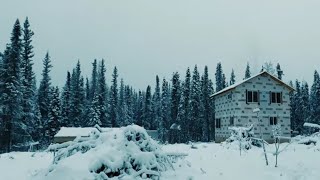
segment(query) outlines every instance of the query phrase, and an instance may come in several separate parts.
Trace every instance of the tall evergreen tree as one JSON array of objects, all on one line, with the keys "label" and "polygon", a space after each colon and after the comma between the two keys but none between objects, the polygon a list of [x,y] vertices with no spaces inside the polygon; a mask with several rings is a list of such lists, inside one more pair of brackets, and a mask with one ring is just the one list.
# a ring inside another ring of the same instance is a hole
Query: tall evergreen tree
[{"label": "tall evergreen tree", "polygon": [[310,102],[309,87],[307,83],[308,82],[304,82],[302,83],[301,92],[301,98],[302,114],[302,118],[303,122],[309,121],[310,117]]},{"label": "tall evergreen tree", "polygon": [[203,124],[202,129],[202,140],[205,141],[209,142],[212,138],[211,137],[212,135],[211,124],[213,120],[212,114],[212,110],[210,102],[211,101],[210,96],[213,93],[211,89],[211,84],[209,78],[208,72],[208,68],[209,67],[205,66],[204,73],[202,77],[202,87],[201,91],[202,91],[201,107],[203,108],[201,117],[203,121],[202,124]]},{"label": "tall evergreen tree", "polygon": [[143,94],[140,90],[138,93],[138,97],[137,99],[135,113],[136,111],[135,116],[135,123],[140,126],[143,126],[143,118],[144,106],[143,99],[144,101]]},{"label": "tall evergreen tree", "polygon": [[181,130],[182,132],[180,136],[180,141],[183,142],[187,142],[190,138],[192,123],[190,119],[190,111],[191,111],[190,106],[190,102],[191,82],[191,75],[189,67],[186,72],[185,79],[185,80],[182,86],[182,92],[183,90],[182,96],[180,102],[179,110],[178,114],[178,118],[181,123]]},{"label": "tall evergreen tree", "polygon": [[296,90],[292,98],[292,113],[291,111],[292,121],[291,119],[292,129],[295,131],[299,131],[297,132],[302,133],[304,120],[303,117],[303,108],[302,95],[302,91],[301,84],[297,79],[295,84]]},{"label": "tall evergreen tree", "polygon": [[220,62],[217,64],[215,76],[216,80],[216,90],[217,92],[223,89],[225,85],[225,80],[223,76],[223,72],[221,62]]},{"label": "tall evergreen tree", "polygon": [[151,125],[152,123],[153,125],[152,110],[152,102],[151,91],[151,87],[149,86],[147,86],[145,100],[144,106],[144,110],[142,120],[142,126],[147,129],[150,129]]},{"label": "tall evergreen tree", "polygon": [[180,126],[180,122],[177,121],[178,112],[180,101],[181,94],[180,89],[180,76],[178,72],[175,72],[173,75],[172,79],[171,98],[171,119],[170,126],[172,127],[170,131],[170,135],[169,140],[170,143],[174,143],[178,141],[178,133],[176,128],[173,127]]},{"label": "tall evergreen tree", "polygon": [[40,82],[40,86],[38,90],[38,103],[41,115],[42,120],[40,120],[44,123],[48,121],[49,108],[50,104],[50,92],[51,82],[51,78],[49,74],[51,70],[52,66],[51,64],[51,60],[48,52],[47,52],[43,61],[43,65],[42,78]]},{"label": "tall evergreen tree", "polygon": [[125,118],[126,118],[124,115],[125,111],[124,107],[125,103],[125,87],[123,79],[120,80],[119,98],[118,108],[117,109],[119,117],[118,118],[118,125],[121,126],[119,127],[124,126],[125,122]]},{"label": "tall evergreen tree", "polygon": [[310,105],[311,107],[310,120],[313,124],[314,123],[320,124],[320,79],[319,74],[316,70],[314,73],[314,79],[313,84],[311,88],[310,97]]},{"label": "tall evergreen tree", "polygon": [[191,132],[191,136],[192,140],[199,141],[201,140],[202,134],[202,126],[200,120],[200,104],[201,98],[200,100],[201,90],[200,76],[198,71],[197,66],[195,66],[192,77],[191,91],[190,100],[190,106],[191,110],[190,117],[190,121],[192,125],[190,132]]},{"label": "tall evergreen tree", "polygon": [[129,125],[133,123],[133,114],[134,116],[133,109],[133,101],[134,101],[133,97],[133,93],[131,88],[129,87],[131,86],[125,86],[124,94],[124,98],[123,113],[123,124],[124,126]]},{"label": "tall evergreen tree", "polygon": [[62,115],[61,126],[72,126],[72,123],[70,122],[71,118],[70,115],[71,117],[70,111],[71,113],[71,75],[69,71],[67,73],[67,77],[65,85],[63,89],[63,91],[61,97],[61,106]]},{"label": "tall evergreen tree", "polygon": [[61,124],[61,118],[62,120],[61,111],[61,106],[59,89],[58,87],[54,88],[52,87],[51,91],[52,91],[51,99],[50,103],[50,107],[48,116],[47,129],[46,131],[49,138],[49,142],[52,142],[53,140],[54,135],[59,131]]},{"label": "tall evergreen tree", "polygon": [[21,74],[20,76],[22,42],[21,41],[21,27],[19,21],[20,20],[16,20],[13,29],[10,40],[11,40],[11,44],[7,46],[4,56],[3,63],[1,70],[0,95],[0,105],[2,109],[0,116],[2,121],[3,133],[1,138],[3,142],[2,143],[7,152],[11,151],[12,146],[22,142],[23,143],[27,141],[26,136],[30,141],[30,134],[29,137],[26,131],[25,126],[21,120],[21,115],[22,107],[21,100],[22,96],[21,87]]},{"label": "tall evergreen tree", "polygon": [[161,105],[161,115],[162,115],[158,130],[160,139],[163,143],[164,142],[168,141],[168,133],[170,126],[170,104],[170,93],[169,86],[168,82],[164,79],[163,80],[162,86]]},{"label": "tall evergreen tree", "polygon": [[159,125],[161,118],[161,102],[160,87],[160,83],[158,75],[156,77],[156,84],[155,91],[153,97],[153,106],[154,118],[154,122],[155,123],[151,124],[151,129],[155,129],[159,127]]},{"label": "tall evergreen tree", "polygon": [[115,127],[119,126],[117,124],[118,113],[117,115],[118,98],[118,84],[117,86],[118,71],[116,67],[115,66],[112,76],[112,83],[110,95],[110,114],[111,126],[113,127]]},{"label": "tall evergreen tree", "polygon": [[248,62],[247,64],[245,72],[245,76],[244,79],[247,79],[251,77],[251,75],[250,66]]},{"label": "tall evergreen tree", "polygon": [[92,101],[91,106],[89,112],[89,120],[87,125],[90,127],[92,127],[96,125],[96,124],[101,126],[102,124],[100,117],[101,107],[99,103],[99,96],[100,95],[96,94]]},{"label": "tall evergreen tree", "polygon": [[232,68],[231,77],[230,75],[230,80],[229,84],[231,85],[235,84],[235,76],[234,71]]},{"label": "tall evergreen tree", "polygon": [[34,126],[37,119],[37,114],[35,114],[36,100],[36,85],[35,76],[32,68],[33,64],[32,59],[34,55],[33,52],[32,39],[31,39],[34,34],[30,29],[30,25],[28,19],[27,17],[24,23],[22,44],[21,61],[21,70],[22,92],[22,120],[24,124],[25,124],[27,128],[29,133],[34,137],[38,132],[37,131],[37,127]]},{"label": "tall evergreen tree", "polygon": [[[106,69],[104,59],[102,59],[99,65],[98,78],[98,86],[97,93],[99,98],[98,101],[100,109],[100,120],[103,126],[111,127],[111,123],[108,119],[107,112],[107,90],[106,79],[105,72],[106,74]],[[113,125],[112,127],[114,127]]]},{"label": "tall evergreen tree", "polygon": [[[290,120],[291,124],[290,122],[291,128],[292,130],[296,130],[296,118],[297,120],[296,113],[297,106],[296,104],[295,95],[296,91],[292,91],[289,93],[290,101]],[[289,85],[292,87],[294,87],[292,80],[291,82],[290,80]]]},{"label": "tall evergreen tree", "polygon": [[[97,91],[98,87],[98,78],[97,61],[96,58],[92,64],[93,67],[92,72],[91,78],[90,91],[90,100],[92,101]],[[101,72],[101,69],[100,70]]]},{"label": "tall evergreen tree", "polygon": [[81,74],[81,69],[80,62],[78,61],[75,69],[73,69],[73,72],[71,76],[71,94],[70,113],[70,125],[76,127],[85,126],[86,122],[83,120],[85,100],[84,80]]}]

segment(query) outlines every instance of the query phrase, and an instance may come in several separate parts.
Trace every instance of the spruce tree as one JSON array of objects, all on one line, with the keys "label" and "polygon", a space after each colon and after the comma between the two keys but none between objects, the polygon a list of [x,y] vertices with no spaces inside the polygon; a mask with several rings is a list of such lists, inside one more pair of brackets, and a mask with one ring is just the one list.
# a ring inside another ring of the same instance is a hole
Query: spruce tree
[{"label": "spruce tree", "polygon": [[97,61],[96,58],[92,64],[93,68],[92,69],[91,81],[90,88],[90,100],[92,101],[97,91],[98,87],[98,78]]},{"label": "spruce tree", "polygon": [[92,127],[96,125],[96,124],[101,126],[102,125],[100,117],[101,107],[99,103],[99,95],[96,94],[92,101],[91,106],[89,112],[89,120],[87,125],[90,127]]},{"label": "spruce tree", "polygon": [[190,128],[191,136],[192,140],[196,141],[200,141],[202,136],[202,127],[200,119],[200,113],[201,89],[200,76],[198,71],[197,66],[195,66],[192,77],[191,91],[190,100],[190,122],[192,125],[191,130]]},{"label": "spruce tree", "polygon": [[[106,73],[106,69],[104,59],[102,59],[99,65],[98,78],[98,86],[97,93],[99,98],[98,101],[100,108],[100,120],[103,126],[109,127],[111,126],[111,122],[108,120],[107,111],[107,89],[105,73]],[[112,127],[114,127],[113,125]]]},{"label": "spruce tree", "polygon": [[65,127],[72,126],[72,123],[70,122],[71,118],[70,115],[71,117],[70,111],[71,113],[71,75],[69,71],[67,73],[67,77],[65,85],[63,89],[61,97],[61,101],[62,107],[61,106],[62,114],[61,126],[67,126]]},{"label": "spruce tree", "polygon": [[151,124],[151,129],[155,129],[159,127],[159,125],[161,118],[161,102],[160,87],[160,83],[158,75],[156,77],[156,84],[155,91],[153,97],[153,106],[154,118],[154,122],[155,123]]},{"label": "spruce tree", "polygon": [[225,74],[223,74],[222,77],[222,89],[226,88],[228,86],[228,82],[227,82]]},{"label": "spruce tree", "polygon": [[182,132],[180,140],[183,142],[187,142],[190,138],[190,131],[192,126],[193,126],[191,122],[190,121],[190,116],[189,116],[191,112],[190,105],[191,79],[191,75],[189,67],[186,72],[186,74],[184,82],[182,88],[183,91],[181,99],[182,108],[181,106],[178,114],[179,114],[180,119],[179,117],[181,124],[181,130]]},{"label": "spruce tree", "polygon": [[291,103],[295,106],[290,107],[292,108],[292,114],[291,112],[292,119],[291,123],[292,125],[292,129],[295,131],[299,131],[297,132],[302,133],[304,120],[303,117],[303,108],[302,95],[302,91],[301,84],[297,79],[295,84],[296,90],[293,96],[292,100],[293,102]]},{"label": "spruce tree", "polygon": [[209,67],[205,66],[204,73],[202,77],[202,85],[201,83],[202,89],[201,88],[202,94],[202,98],[200,102],[203,105],[199,106],[203,108],[201,117],[202,117],[203,122],[202,123],[202,140],[205,141],[209,142],[212,138],[211,137],[212,133],[211,128],[212,116],[211,100],[210,97],[213,92],[212,92],[211,88],[211,84],[209,78],[208,72],[208,68]]},{"label": "spruce tree", "polygon": [[28,133],[24,123],[21,121],[22,113],[22,105],[21,101],[22,97],[21,86],[21,52],[22,48],[21,35],[21,27],[19,21],[20,20],[16,20],[13,29],[10,40],[12,41],[6,48],[3,60],[3,64],[1,69],[0,96],[0,101],[2,109],[0,116],[2,121],[3,133],[1,138],[3,142],[2,143],[7,152],[11,152],[12,145],[15,145],[19,143],[25,143],[26,141],[30,141],[30,136]]},{"label": "spruce tree", "polygon": [[121,79],[120,82],[119,99],[118,107],[117,109],[119,117],[118,118],[118,125],[121,126],[119,127],[124,126],[125,122],[124,110],[125,106],[124,108],[125,102],[125,88],[123,79]]},{"label": "spruce tree", "polygon": [[245,72],[245,76],[244,79],[247,79],[251,77],[250,66],[248,61]]},{"label": "spruce tree", "polygon": [[81,74],[81,69],[80,62],[78,61],[75,69],[73,69],[73,72],[71,76],[71,90],[70,117],[70,122],[71,126],[76,127],[86,126],[84,125],[87,123],[83,120],[85,103],[85,97],[84,80]]},{"label": "spruce tree", "polygon": [[136,101],[135,117],[135,123],[140,126],[143,126],[143,116],[144,108],[144,104],[143,100],[144,100],[143,94],[140,90],[138,93],[137,103]]},{"label": "spruce tree", "polygon": [[129,85],[125,86],[124,94],[124,98],[123,113],[123,125],[125,126],[129,125],[133,123],[133,114],[134,116],[133,109],[133,100],[134,102],[133,96],[133,92]]},{"label": "spruce tree", "polygon": [[22,42],[21,63],[21,70],[22,92],[22,121],[23,121],[32,137],[36,136],[37,132],[37,128],[34,126],[35,122],[37,119],[35,112],[36,104],[37,104],[36,97],[36,83],[35,77],[32,66],[33,66],[32,57],[33,59],[34,53],[33,55],[32,36],[34,35],[33,31],[30,30],[30,25],[27,17],[24,23],[24,27],[22,32],[23,36]]},{"label": "spruce tree", "polygon": [[320,124],[320,79],[319,74],[316,70],[314,73],[314,79],[313,84],[311,88],[310,97],[311,112],[310,120],[313,124],[314,123]]},{"label": "spruce tree", "polygon": [[40,82],[40,86],[38,90],[38,101],[39,109],[41,114],[42,122],[45,123],[48,121],[49,108],[50,104],[50,92],[51,82],[51,78],[49,74],[51,70],[52,66],[51,64],[51,60],[48,52],[47,52],[43,61],[43,65],[42,78]]},{"label": "spruce tree", "polygon": [[[171,125],[173,127],[174,123],[176,126],[180,126],[180,122],[177,121],[178,112],[180,101],[181,94],[180,89],[180,76],[178,72],[175,72],[173,75],[172,80],[171,99],[171,118],[170,127]],[[170,134],[169,141],[170,143],[174,143],[178,141],[177,135],[178,135],[177,129],[173,128],[171,130],[170,128]]]},{"label": "spruce tree", "polygon": [[110,113],[111,127],[115,127],[119,126],[117,124],[118,113],[117,115],[118,98],[118,84],[117,86],[118,71],[116,67],[115,66],[112,76],[112,83],[110,95]]},{"label": "spruce tree", "polygon": [[153,125],[152,110],[152,102],[151,91],[151,87],[149,86],[147,86],[145,98],[144,108],[142,120],[142,126],[146,129],[150,129],[151,125],[152,123]]},{"label": "spruce tree", "polygon": [[61,124],[61,118],[62,120],[61,111],[61,106],[59,89],[60,88],[56,87],[51,89],[52,93],[51,97],[50,106],[48,117],[48,120],[46,128],[47,135],[49,138],[49,142],[52,142],[55,134],[59,131]]},{"label": "spruce tree", "polygon": [[234,71],[232,68],[231,77],[230,75],[230,80],[229,84],[231,85],[235,84],[235,76]]},{"label": "spruce tree", "polygon": [[302,83],[301,92],[301,98],[302,114],[302,118],[303,122],[309,122],[310,120],[310,102],[309,87],[307,83],[308,82],[304,82]]},{"label": "spruce tree", "polygon": [[163,80],[162,86],[161,105],[161,115],[162,115],[158,130],[160,139],[163,143],[164,142],[168,141],[168,133],[170,126],[170,93],[169,86],[168,82],[164,79]]},{"label": "spruce tree", "polygon": [[217,92],[223,89],[225,85],[225,79],[223,73],[221,62],[220,62],[217,64],[215,76],[216,80],[216,92]]}]

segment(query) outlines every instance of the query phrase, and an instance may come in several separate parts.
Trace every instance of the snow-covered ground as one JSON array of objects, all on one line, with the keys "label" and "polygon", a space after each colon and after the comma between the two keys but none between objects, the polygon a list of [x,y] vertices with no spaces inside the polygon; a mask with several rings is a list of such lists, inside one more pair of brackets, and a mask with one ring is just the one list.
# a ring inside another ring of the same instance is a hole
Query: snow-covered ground
[{"label": "snow-covered ground", "polygon": [[[191,148],[191,145],[180,144],[170,145],[165,145],[161,148],[170,154],[189,154],[184,158],[179,160],[174,165],[175,171],[172,170],[162,173],[162,179],[187,180],[205,179],[232,180],[236,179],[243,180],[320,180],[320,153],[313,145],[305,146],[307,145],[292,144],[284,151],[279,156],[279,167],[274,167],[275,157],[271,154],[274,148],[272,144],[267,147],[269,161],[270,165],[266,167],[262,150],[258,148],[254,148],[245,152],[240,156],[237,146],[229,146],[212,143],[201,143],[193,145],[197,148]],[[51,164],[52,160],[53,154],[49,153],[17,153],[3,154],[0,155],[0,179],[11,180],[39,179],[39,176],[33,176],[39,172],[44,171]],[[80,172],[87,171],[88,167],[81,165],[81,156],[75,155],[70,163],[60,167],[60,176],[51,177],[46,179],[58,179],[62,180],[77,179],[83,177]],[[281,144],[282,148],[287,144]]]}]

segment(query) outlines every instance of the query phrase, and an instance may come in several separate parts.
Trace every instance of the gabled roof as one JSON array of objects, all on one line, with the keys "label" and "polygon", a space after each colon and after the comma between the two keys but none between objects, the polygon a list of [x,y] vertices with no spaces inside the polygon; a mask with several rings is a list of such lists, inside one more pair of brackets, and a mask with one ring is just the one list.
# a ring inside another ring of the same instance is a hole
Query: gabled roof
[{"label": "gabled roof", "polygon": [[244,83],[257,77],[263,75],[261,74],[266,74],[268,75],[274,80],[282,84],[290,90],[290,91],[294,91],[294,88],[284,82],[273,75],[266,71],[263,71],[259,73],[258,74],[247,79],[241,81],[225,88],[217,92],[210,96],[212,98],[218,95],[231,90],[236,88],[238,86]]}]

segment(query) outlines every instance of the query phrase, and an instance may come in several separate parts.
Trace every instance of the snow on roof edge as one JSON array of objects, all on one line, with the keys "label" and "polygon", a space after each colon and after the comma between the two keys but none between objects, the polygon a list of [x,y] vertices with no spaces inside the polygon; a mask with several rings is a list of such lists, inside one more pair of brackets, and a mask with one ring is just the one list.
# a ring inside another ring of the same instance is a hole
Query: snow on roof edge
[{"label": "snow on roof edge", "polygon": [[264,70],[257,74],[249,78],[243,80],[234,84],[223,89],[215,93],[210,96],[212,99],[215,95],[216,96],[220,94],[228,91],[235,88],[240,85],[246,82],[263,74],[266,73],[269,75],[275,80],[280,82],[286,86],[291,90],[294,90],[294,88],[289,85],[276,77],[268,72]]}]

